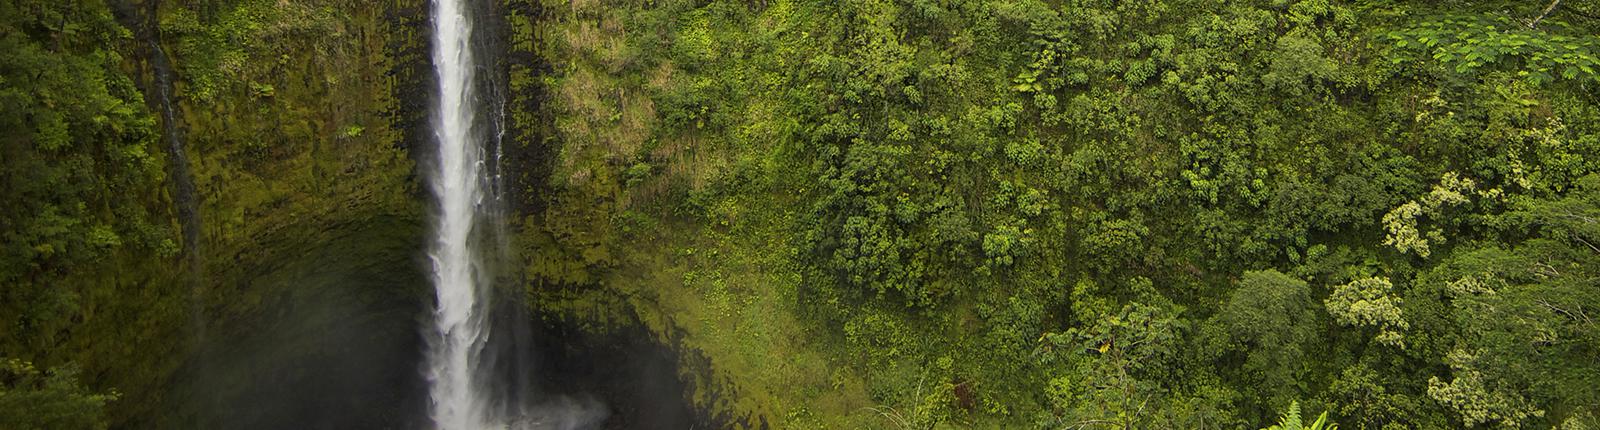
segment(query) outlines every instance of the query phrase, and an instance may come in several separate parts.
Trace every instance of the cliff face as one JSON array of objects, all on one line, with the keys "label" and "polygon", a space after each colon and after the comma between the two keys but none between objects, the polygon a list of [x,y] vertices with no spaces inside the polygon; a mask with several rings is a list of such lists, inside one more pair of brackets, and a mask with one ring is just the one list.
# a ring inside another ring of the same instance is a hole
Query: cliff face
[{"label": "cliff face", "polygon": [[[110,422],[117,427],[286,428],[314,423],[353,426],[397,425],[411,418],[419,383],[413,359],[420,347],[415,325],[427,294],[420,257],[425,211],[409,150],[426,141],[426,1],[127,1],[59,3],[47,9],[20,4],[6,23],[22,29],[48,14],[95,25],[113,22],[125,29],[90,27],[108,42],[112,64],[110,83],[126,78],[142,96],[128,109],[150,132],[127,129],[124,140],[143,147],[152,168],[139,194],[83,194],[88,206],[117,212],[100,218],[112,240],[74,267],[33,256],[31,282],[51,288],[5,302],[26,306],[0,354],[49,367],[72,363],[83,369],[83,381],[95,390],[116,389],[123,396],[109,405]],[[50,291],[71,292],[72,302],[45,310],[34,303]],[[92,155],[107,138],[81,133],[79,151]],[[68,164],[72,167],[109,176],[128,166]],[[81,51],[43,43],[41,54],[69,58]]]},{"label": "cliff face", "polygon": [[[418,168],[433,144],[427,119],[432,87],[428,51],[429,3],[423,0],[369,1],[337,0],[285,3],[274,1],[170,1],[128,4],[171,59],[174,123],[180,130],[199,208],[198,267],[190,273],[165,260],[169,278],[147,283],[167,296],[167,314],[146,319],[165,330],[147,338],[171,345],[168,356],[129,351],[124,357],[142,365],[109,364],[89,355],[81,359],[109,375],[94,382],[129,394],[113,406],[114,422],[136,427],[263,428],[326,427],[412,427],[420,424],[425,388],[416,367],[421,348],[417,325],[429,301],[424,247],[428,195],[419,186]],[[549,55],[540,2],[510,0],[480,5],[485,85],[496,106],[484,107],[498,129],[503,159],[509,228],[542,230],[538,223],[562,222],[584,211],[550,209],[573,201],[552,196],[548,176],[560,142],[550,138],[552,111],[545,106]],[[579,320],[553,312],[531,332],[538,349],[526,357],[539,384],[595,388],[541,388],[553,395],[602,396],[616,409],[611,424],[704,421],[683,408],[675,355],[688,352],[653,347],[659,335],[630,325],[595,331]],[[505,296],[520,301],[519,285],[533,284],[536,291],[559,291],[569,278],[526,274],[518,262],[508,269]],[[148,49],[133,51],[127,69],[149,94],[159,89],[157,64]],[[535,253],[581,253],[563,244],[551,244]],[[527,325],[527,319],[498,324]],[[640,381],[657,388],[635,389]]]},{"label": "cliff face", "polygon": [[420,349],[416,323],[427,296],[420,251],[425,233],[425,197],[418,187],[411,149],[427,144],[426,1],[314,1],[310,2],[247,1],[166,1],[156,6],[158,30],[178,72],[176,93],[202,219],[200,264],[185,332],[191,349],[166,385],[168,400],[145,417],[157,428],[175,424],[202,428],[397,427],[417,418],[422,390],[414,358]]},{"label": "cliff face", "polygon": [[[503,347],[534,365],[513,384],[590,388],[554,394],[601,395],[622,415],[642,404],[671,406],[612,424],[679,422],[809,428],[1081,426],[1104,422],[1127,428],[1255,428],[1296,399],[1360,427],[1446,428],[1533,420],[1535,427],[1594,423],[1593,310],[1600,172],[1597,35],[1588,9],[1561,7],[1548,20],[1507,25],[1526,2],[1106,1],[498,0],[477,2],[483,69],[505,211],[496,214],[511,250],[498,261],[499,324],[532,341]],[[418,324],[430,301],[423,253],[429,203],[417,177],[431,146],[428,0],[127,0],[17,0],[0,4],[1,100],[0,125],[24,131],[1,138],[0,228],[0,354],[48,367],[76,363],[93,391],[120,390],[111,418],[120,427],[409,427],[419,419]]]}]

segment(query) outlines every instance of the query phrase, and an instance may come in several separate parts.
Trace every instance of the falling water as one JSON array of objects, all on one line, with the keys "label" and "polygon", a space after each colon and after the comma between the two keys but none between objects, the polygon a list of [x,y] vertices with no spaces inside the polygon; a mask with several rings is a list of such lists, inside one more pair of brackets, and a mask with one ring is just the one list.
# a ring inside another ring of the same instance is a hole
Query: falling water
[{"label": "falling water", "polygon": [[[514,429],[521,430],[563,430],[596,428],[608,417],[608,407],[589,397],[570,398],[562,396],[534,399],[525,377],[506,381],[505,375],[525,374],[520,362],[506,362],[493,351],[522,350],[521,339],[514,335],[499,340],[491,347],[488,295],[491,276],[486,269],[485,258],[506,258],[498,253],[506,250],[498,211],[501,141],[505,128],[503,109],[494,109],[497,93],[481,97],[476,86],[482,81],[473,74],[478,69],[473,50],[473,21],[466,0],[434,0],[434,25],[433,58],[438,84],[432,120],[438,149],[430,174],[430,187],[437,201],[435,236],[429,251],[437,300],[431,325],[424,330],[428,343],[425,372],[429,385],[429,416],[435,428],[442,430]],[[480,122],[479,113],[498,114],[491,123]],[[509,333],[518,332],[514,324]]]},{"label": "falling water", "polygon": [[461,0],[435,0],[433,60],[439,82],[433,121],[438,151],[430,186],[438,202],[435,238],[430,250],[437,301],[429,343],[427,370],[430,387],[430,417],[437,428],[447,430],[473,430],[490,426],[489,403],[480,384],[478,364],[487,342],[483,275],[473,238],[478,216],[478,207],[483,201],[483,151],[476,121],[478,100],[474,88],[474,67],[471,40],[472,23]]}]

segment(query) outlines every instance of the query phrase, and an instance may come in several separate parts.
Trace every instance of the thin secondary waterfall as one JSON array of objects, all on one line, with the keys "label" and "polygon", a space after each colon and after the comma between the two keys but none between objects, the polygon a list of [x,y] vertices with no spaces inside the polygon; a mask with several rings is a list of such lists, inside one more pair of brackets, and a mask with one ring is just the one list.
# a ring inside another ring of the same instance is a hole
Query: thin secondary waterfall
[{"label": "thin secondary waterfall", "polygon": [[427,358],[427,370],[430,387],[429,415],[437,429],[470,430],[490,427],[490,403],[481,384],[479,363],[487,342],[485,276],[473,235],[478,226],[479,207],[484,201],[483,145],[477,124],[478,100],[474,85],[474,59],[471,42],[472,22],[461,0],[435,0],[433,61],[436,68],[438,83],[433,121],[438,150],[430,185],[438,204],[433,242],[430,252],[437,300]]}]

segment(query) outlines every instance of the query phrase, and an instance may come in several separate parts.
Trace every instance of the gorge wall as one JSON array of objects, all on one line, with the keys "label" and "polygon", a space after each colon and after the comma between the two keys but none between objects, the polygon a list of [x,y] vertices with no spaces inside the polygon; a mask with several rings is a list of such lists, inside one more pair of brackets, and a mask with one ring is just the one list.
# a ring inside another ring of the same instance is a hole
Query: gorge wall
[{"label": "gorge wall", "polygon": [[[59,317],[32,311],[18,314],[31,329],[8,335],[0,356],[24,359],[44,368],[75,364],[89,388],[121,393],[108,407],[110,424],[118,428],[406,428],[426,426],[425,389],[421,381],[421,321],[429,301],[424,250],[428,211],[417,168],[419,153],[433,146],[426,116],[433,76],[428,56],[430,21],[428,1],[113,0],[60,6],[70,16],[109,19],[128,32],[111,47],[123,60],[107,72],[128,76],[146,102],[140,114],[153,120],[153,134],[139,138],[157,157],[160,175],[150,176],[148,210],[164,229],[175,252],[159,254],[128,245],[66,274],[38,274],[48,285],[80,292],[80,301]],[[591,338],[572,323],[528,312],[521,287],[531,282],[513,267],[503,267],[502,306],[513,308],[495,325],[520,331],[539,347],[519,355],[546,394],[614,403],[610,428],[627,428],[646,422],[692,422],[695,418],[680,399],[674,351],[657,347],[642,330]],[[513,106],[494,126],[513,144],[504,149],[506,175],[515,175],[514,214],[542,213],[548,160],[556,142],[545,137],[542,72],[546,69],[532,30],[543,4],[515,1],[475,3],[485,17],[484,71],[492,80],[493,99]],[[625,387],[640,380],[654,387],[646,398]],[[537,372],[539,366],[571,370],[563,375]],[[30,305],[29,300],[7,299],[7,305]]]},{"label": "gorge wall", "polygon": [[[608,427],[1033,428],[1262,428],[1289,411],[1325,412],[1344,428],[1600,427],[1596,268],[1600,268],[1600,19],[1589,2],[1230,0],[506,0],[474,2],[489,30],[481,73],[504,116],[495,118],[506,253],[496,259],[497,327],[522,339],[499,354],[531,369],[506,378],[545,397],[608,405]],[[0,197],[14,204],[0,208],[0,353],[78,377],[91,393],[123,393],[106,407],[116,427],[419,426],[418,330],[429,304],[423,257],[430,213],[418,169],[428,151],[428,1],[145,0],[112,9],[98,0],[0,2],[0,98],[20,108],[0,110],[0,125],[26,132],[0,137]],[[153,36],[172,61],[171,103],[161,103],[160,68],[146,41]],[[186,163],[196,197],[185,196],[180,165]],[[182,158],[162,135],[181,130]],[[29,375],[28,367],[7,360],[4,371]]]}]

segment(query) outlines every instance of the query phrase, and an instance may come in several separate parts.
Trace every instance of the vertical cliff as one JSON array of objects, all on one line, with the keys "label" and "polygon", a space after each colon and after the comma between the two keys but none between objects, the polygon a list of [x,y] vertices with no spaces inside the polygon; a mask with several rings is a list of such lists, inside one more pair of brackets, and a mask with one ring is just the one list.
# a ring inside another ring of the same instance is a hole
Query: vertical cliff
[{"label": "vertical cliff", "polygon": [[[113,422],[127,425],[268,428],[315,423],[392,426],[415,417],[397,411],[416,406],[413,391],[392,388],[416,385],[417,374],[407,357],[418,353],[415,320],[423,302],[419,255],[424,212],[409,149],[426,144],[424,85],[427,80],[425,1],[317,1],[288,4],[272,1],[149,1],[109,2],[132,33],[124,72],[136,79],[166,139],[167,180],[186,250],[198,250],[192,275],[179,274],[171,260],[130,259],[120,264],[141,266],[156,275],[122,282],[123,295],[105,298],[100,311],[73,333],[77,352],[59,354],[85,366],[95,386],[114,387],[125,395],[112,405]],[[127,344],[104,342],[116,327],[150,327],[123,337]],[[346,413],[324,414],[330,404],[341,404]]]},{"label": "vertical cliff", "polygon": [[178,72],[176,86],[203,218],[204,282],[194,300],[199,303],[193,350],[167,386],[173,393],[157,422],[207,427],[274,428],[325,425],[365,427],[402,425],[416,418],[419,377],[414,358],[420,349],[415,319],[425,304],[420,253],[425,211],[414,167],[413,149],[429,145],[425,116],[427,101],[426,1],[309,1],[311,2],[242,1],[167,1],[156,7],[161,33]]}]

